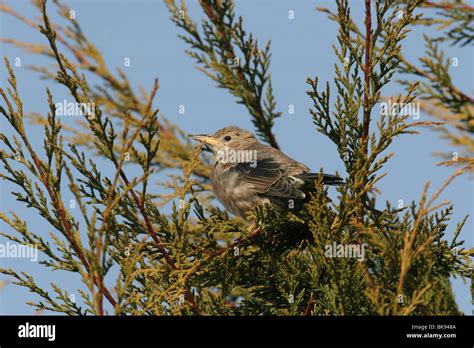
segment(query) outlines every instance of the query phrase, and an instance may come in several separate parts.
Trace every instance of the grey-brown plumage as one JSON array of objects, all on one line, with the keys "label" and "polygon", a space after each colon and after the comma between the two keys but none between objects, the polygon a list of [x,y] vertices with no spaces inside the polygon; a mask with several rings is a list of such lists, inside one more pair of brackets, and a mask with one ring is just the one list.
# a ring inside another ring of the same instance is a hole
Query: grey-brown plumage
[{"label": "grey-brown plumage", "polygon": [[[224,128],[211,135],[193,135],[193,138],[208,146],[215,156],[215,163],[212,173],[211,180],[214,193],[227,210],[237,215],[245,217],[247,212],[259,204],[271,202],[275,204],[279,210],[298,209],[307,197],[307,192],[314,188],[315,181],[321,175],[317,173],[311,173],[308,167],[292,159],[273,147],[260,143],[251,132],[233,126]],[[323,174],[323,183],[330,185],[337,185],[342,183],[342,179],[333,175]]]}]

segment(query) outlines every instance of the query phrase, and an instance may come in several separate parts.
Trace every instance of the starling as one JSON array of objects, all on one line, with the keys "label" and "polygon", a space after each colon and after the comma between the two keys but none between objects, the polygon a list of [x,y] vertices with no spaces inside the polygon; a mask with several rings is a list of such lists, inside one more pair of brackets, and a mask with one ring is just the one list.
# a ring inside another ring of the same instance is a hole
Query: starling
[{"label": "starling", "polygon": [[[212,135],[191,135],[192,138],[200,142],[214,154],[215,162],[212,172],[211,179],[213,190],[216,196],[226,209],[234,214],[245,217],[248,212],[260,204],[272,203],[276,205],[278,211],[284,211],[292,209],[298,210],[306,200],[308,191],[314,190],[316,181],[322,175],[318,173],[311,173],[307,166],[292,159],[277,149],[259,142],[252,133],[234,126],[230,126],[219,130]],[[323,184],[334,185],[342,184],[342,179],[336,175],[322,174]]]}]

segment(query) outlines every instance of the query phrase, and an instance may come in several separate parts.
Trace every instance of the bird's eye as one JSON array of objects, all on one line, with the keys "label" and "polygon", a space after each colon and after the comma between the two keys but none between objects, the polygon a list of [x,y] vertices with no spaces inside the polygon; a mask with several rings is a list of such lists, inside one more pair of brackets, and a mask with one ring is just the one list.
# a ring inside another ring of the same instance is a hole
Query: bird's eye
[{"label": "bird's eye", "polygon": [[225,136],[224,139],[226,141],[230,141],[231,140],[231,136]]}]

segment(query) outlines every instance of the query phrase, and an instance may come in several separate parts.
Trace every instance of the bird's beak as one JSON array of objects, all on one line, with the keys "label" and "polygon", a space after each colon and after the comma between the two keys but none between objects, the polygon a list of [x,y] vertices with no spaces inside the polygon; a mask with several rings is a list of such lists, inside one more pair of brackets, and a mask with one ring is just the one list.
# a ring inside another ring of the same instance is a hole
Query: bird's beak
[{"label": "bird's beak", "polygon": [[219,140],[211,136],[205,135],[194,135],[190,134],[189,136],[198,141],[204,144],[212,146],[221,146],[222,144]]}]

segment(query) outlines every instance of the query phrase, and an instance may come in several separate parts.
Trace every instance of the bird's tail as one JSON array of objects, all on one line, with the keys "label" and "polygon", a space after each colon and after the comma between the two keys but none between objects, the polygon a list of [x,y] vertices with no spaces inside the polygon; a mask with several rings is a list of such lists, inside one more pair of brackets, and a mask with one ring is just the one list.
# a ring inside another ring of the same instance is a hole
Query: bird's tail
[{"label": "bird's tail", "polygon": [[297,177],[308,183],[312,183],[315,181],[319,180],[322,175],[323,184],[336,186],[344,183],[343,179],[337,176],[329,174],[311,173],[307,173],[300,175]]}]

